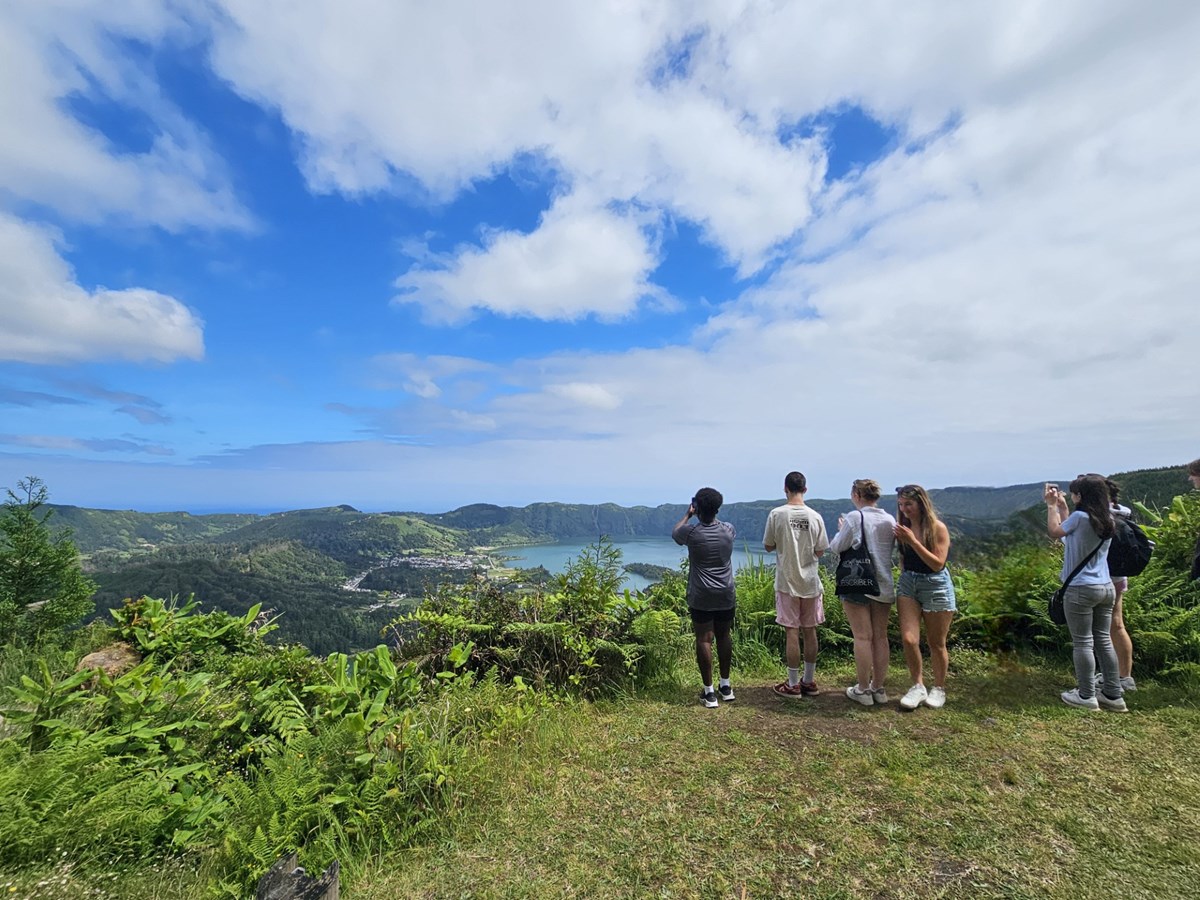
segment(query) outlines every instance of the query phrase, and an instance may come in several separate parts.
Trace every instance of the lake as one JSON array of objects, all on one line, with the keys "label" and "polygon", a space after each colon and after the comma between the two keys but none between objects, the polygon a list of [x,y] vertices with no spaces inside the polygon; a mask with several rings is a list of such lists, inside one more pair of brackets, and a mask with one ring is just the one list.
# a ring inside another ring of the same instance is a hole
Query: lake
[{"label": "lake", "polygon": [[[522,568],[543,566],[552,573],[559,574],[564,571],[568,562],[578,557],[585,547],[595,543],[594,537],[574,540],[562,540],[554,543],[505,548],[495,551],[495,555],[506,557],[505,565]],[[677,569],[686,558],[686,548],[678,546],[668,537],[627,537],[612,540],[613,546],[622,552],[622,564],[639,562]],[[624,586],[632,591],[643,589],[651,583],[643,577],[626,572]],[[745,549],[740,543],[735,549],[734,564],[740,567],[748,561]]]}]

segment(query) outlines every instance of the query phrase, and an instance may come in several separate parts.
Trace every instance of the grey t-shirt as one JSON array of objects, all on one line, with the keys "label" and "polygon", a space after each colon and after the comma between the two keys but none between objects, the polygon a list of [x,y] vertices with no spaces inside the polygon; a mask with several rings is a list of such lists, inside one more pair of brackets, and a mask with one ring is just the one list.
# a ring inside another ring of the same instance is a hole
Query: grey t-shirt
[{"label": "grey t-shirt", "polygon": [[688,547],[689,571],[687,598],[689,607],[706,611],[727,610],[735,607],[735,588],[731,561],[735,535],[733,526],[718,519],[709,524],[688,522],[678,526],[672,531],[672,538],[677,544]]}]

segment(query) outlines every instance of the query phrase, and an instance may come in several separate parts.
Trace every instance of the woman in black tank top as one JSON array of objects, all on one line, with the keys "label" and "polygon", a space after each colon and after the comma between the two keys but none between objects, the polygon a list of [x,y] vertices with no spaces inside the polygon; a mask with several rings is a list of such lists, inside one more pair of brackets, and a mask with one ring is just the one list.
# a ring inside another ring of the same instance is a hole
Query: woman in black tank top
[{"label": "woman in black tank top", "polygon": [[[899,623],[905,657],[913,685],[900,701],[901,708],[914,709],[922,704],[939,709],[945,702],[945,683],[948,667],[947,636],[956,608],[953,584],[945,567],[950,545],[948,529],[938,518],[927,492],[918,485],[907,485],[897,489],[898,522],[894,532],[901,549],[901,578],[896,592]],[[920,639],[922,621],[925,626],[934,686],[927,689],[924,684]]]},{"label": "woman in black tank top", "polygon": [[929,567],[913,548],[905,544],[901,544],[902,570],[923,574],[933,574],[934,570]]}]

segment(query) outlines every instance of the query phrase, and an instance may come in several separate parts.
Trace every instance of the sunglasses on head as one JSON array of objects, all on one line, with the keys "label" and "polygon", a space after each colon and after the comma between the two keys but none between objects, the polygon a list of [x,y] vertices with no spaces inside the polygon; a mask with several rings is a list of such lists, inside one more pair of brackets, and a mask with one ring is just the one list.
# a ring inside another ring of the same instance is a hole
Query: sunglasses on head
[{"label": "sunglasses on head", "polygon": [[898,495],[915,495],[919,489],[917,485],[906,485],[895,488],[895,493]]}]

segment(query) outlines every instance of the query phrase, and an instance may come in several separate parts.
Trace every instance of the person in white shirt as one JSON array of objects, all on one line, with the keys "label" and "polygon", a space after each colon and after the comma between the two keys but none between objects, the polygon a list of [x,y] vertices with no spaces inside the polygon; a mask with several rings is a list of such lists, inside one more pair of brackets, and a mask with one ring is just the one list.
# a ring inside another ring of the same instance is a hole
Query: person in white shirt
[{"label": "person in white shirt", "polygon": [[886,681],[890,657],[888,630],[891,608],[895,601],[892,568],[896,521],[891,514],[876,505],[882,493],[879,484],[872,479],[858,479],[853,484],[850,497],[858,513],[849,513],[839,519],[839,530],[830,543],[830,551],[841,553],[861,544],[864,532],[879,590],[879,595],[847,594],[840,598],[853,635],[857,682],[846,689],[847,698],[866,706],[887,703]]},{"label": "person in white shirt", "polygon": [[[815,667],[818,650],[817,626],[824,622],[823,591],[817,562],[828,547],[828,540],[822,516],[805,505],[806,479],[802,473],[794,470],[785,476],[784,487],[787,502],[770,512],[764,535],[764,549],[776,553],[776,622],[785,629],[788,679],[774,687],[775,693],[788,699],[819,694],[815,678]],[[800,674],[800,637],[803,631],[804,674]]]}]

